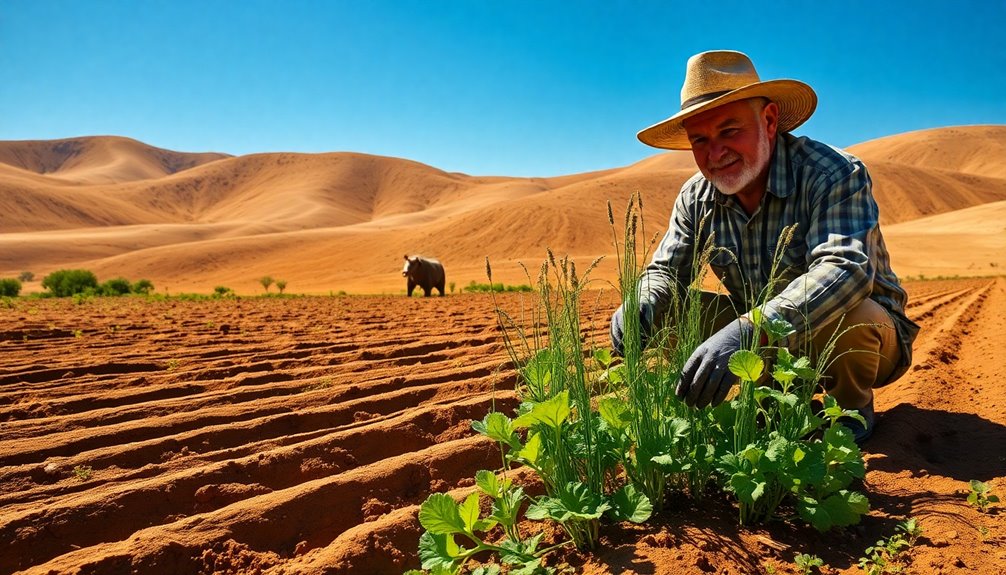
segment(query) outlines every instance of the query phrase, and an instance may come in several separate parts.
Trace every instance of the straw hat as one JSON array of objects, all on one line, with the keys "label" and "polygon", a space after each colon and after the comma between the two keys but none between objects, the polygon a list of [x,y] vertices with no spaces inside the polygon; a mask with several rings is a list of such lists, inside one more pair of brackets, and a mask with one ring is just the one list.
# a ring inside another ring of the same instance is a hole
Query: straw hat
[{"label": "straw hat", "polygon": [[681,102],[680,111],[664,121],[644,129],[637,134],[638,139],[648,145],[659,148],[681,150],[692,149],[682,123],[686,119],[713,108],[739,100],[756,97],[765,97],[776,103],[779,109],[778,132],[789,132],[807,120],[816,109],[817,97],[810,85],[795,80],[785,79],[761,81],[749,57],[742,53],[734,51],[709,51],[692,56],[687,63],[685,80],[681,92]]}]

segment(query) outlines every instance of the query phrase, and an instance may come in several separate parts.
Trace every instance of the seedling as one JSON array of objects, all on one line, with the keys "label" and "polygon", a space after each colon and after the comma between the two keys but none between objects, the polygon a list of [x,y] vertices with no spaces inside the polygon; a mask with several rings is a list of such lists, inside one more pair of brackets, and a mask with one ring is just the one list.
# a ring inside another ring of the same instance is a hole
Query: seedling
[{"label": "seedling", "polygon": [[881,539],[873,546],[865,550],[866,556],[860,558],[859,565],[868,575],[882,575],[886,573],[899,573],[904,571],[906,558],[904,556],[916,543],[924,531],[914,518],[908,518],[895,528],[902,533],[897,533],[886,539]]},{"label": "seedling", "polygon": [[85,481],[91,478],[93,471],[91,466],[76,465],[72,470],[74,475],[77,479],[81,481]]},{"label": "seedling", "polygon": [[173,371],[177,370],[180,366],[180,361],[176,359],[169,359],[166,363],[166,369],[169,371]]},{"label": "seedling", "polygon": [[987,513],[992,504],[1000,502],[999,497],[991,493],[991,489],[989,484],[973,479],[969,481],[970,492],[967,498],[968,503],[983,513]]},{"label": "seedling", "polygon": [[819,557],[815,555],[803,554],[802,553],[796,555],[794,559],[794,563],[803,575],[809,575],[813,572],[815,568],[821,568],[824,564],[823,560]]}]

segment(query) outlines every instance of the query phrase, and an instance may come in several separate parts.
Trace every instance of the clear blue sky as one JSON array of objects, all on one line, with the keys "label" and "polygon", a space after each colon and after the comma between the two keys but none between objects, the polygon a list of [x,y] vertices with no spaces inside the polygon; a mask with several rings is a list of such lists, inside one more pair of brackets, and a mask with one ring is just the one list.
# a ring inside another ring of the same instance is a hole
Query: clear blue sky
[{"label": "clear blue sky", "polygon": [[353,151],[407,158],[448,170],[480,175],[547,176],[624,166],[659,152],[636,141],[635,132],[670,115],[677,108],[686,59],[708,49],[737,49],[750,54],[763,79],[787,77],[808,82],[819,94],[818,112],[797,132],[841,146],[917,129],[964,124],[1006,124],[1006,0],[733,2],[485,0],[239,0],[168,1],[0,0],[0,140],[51,139],[86,135],[122,135],[176,151],[232,153]]}]

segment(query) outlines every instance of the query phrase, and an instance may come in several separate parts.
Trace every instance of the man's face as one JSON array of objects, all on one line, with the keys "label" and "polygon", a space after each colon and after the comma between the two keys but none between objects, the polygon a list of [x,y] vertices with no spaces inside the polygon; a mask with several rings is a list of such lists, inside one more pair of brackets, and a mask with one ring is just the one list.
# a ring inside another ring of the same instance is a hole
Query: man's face
[{"label": "man's face", "polygon": [[691,143],[694,159],[702,174],[722,192],[728,195],[742,193],[762,193],[751,188],[761,182],[771,157],[771,143],[774,139],[778,114],[777,106],[771,102],[763,107],[758,100],[747,99],[734,102],[709,110],[684,121],[683,125]]}]

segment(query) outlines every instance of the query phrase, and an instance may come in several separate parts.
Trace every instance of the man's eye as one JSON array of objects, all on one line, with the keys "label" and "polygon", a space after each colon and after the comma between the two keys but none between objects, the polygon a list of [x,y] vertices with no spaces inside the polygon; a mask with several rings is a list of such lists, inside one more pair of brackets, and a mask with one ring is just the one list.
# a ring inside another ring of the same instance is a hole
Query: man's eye
[{"label": "man's eye", "polygon": [[722,136],[728,138],[732,137],[737,134],[739,130],[736,128],[730,128],[721,132]]},{"label": "man's eye", "polygon": [[696,137],[691,140],[691,144],[694,146],[700,145],[705,143],[706,139],[703,137]]}]

